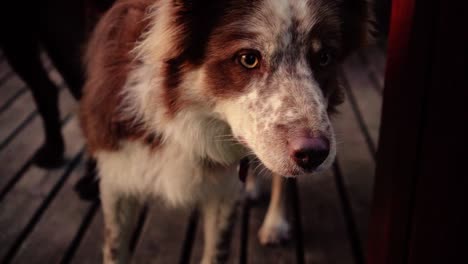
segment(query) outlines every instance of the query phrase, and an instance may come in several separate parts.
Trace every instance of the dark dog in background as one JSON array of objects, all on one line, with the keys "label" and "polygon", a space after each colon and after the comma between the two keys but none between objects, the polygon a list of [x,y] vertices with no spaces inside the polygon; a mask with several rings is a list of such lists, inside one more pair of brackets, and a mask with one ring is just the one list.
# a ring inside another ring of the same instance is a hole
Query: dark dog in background
[{"label": "dark dog in background", "polygon": [[[84,82],[81,57],[88,33],[92,30],[100,15],[112,5],[113,0],[72,0],[68,1],[56,0],[42,0],[29,3],[8,0],[0,3],[0,46],[7,61],[16,74],[25,82],[31,91],[37,108],[43,123],[45,139],[43,144],[37,151],[33,159],[36,165],[43,168],[55,168],[63,165],[65,145],[61,131],[60,116],[58,105],[58,87],[49,78],[47,71],[41,61],[40,54],[42,50],[46,53],[64,80],[71,93],[76,100],[80,100],[82,87]],[[82,197],[94,198],[97,193],[97,185],[94,180],[93,169],[93,164],[91,160],[88,164],[88,172],[77,185]]]}]

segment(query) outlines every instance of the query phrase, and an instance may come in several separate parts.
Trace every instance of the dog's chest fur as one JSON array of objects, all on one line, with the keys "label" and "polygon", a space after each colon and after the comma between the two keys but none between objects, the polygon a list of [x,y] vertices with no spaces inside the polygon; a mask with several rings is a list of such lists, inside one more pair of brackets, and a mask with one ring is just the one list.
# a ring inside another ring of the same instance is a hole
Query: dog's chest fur
[{"label": "dog's chest fur", "polygon": [[[207,164],[200,160],[195,160],[184,147],[177,144],[167,144],[156,150],[152,149],[140,142],[136,141],[121,142],[120,151],[98,151],[95,155],[99,164],[100,175],[111,175],[106,181],[111,183],[106,185],[123,191],[130,195],[141,195],[142,199],[148,196],[156,196],[173,205],[187,205],[199,201],[209,192],[212,192],[221,181],[226,181],[220,177],[232,176],[224,173],[226,169],[235,169],[236,165],[235,163],[229,165]],[[231,180],[234,182],[238,181],[234,176]]]}]

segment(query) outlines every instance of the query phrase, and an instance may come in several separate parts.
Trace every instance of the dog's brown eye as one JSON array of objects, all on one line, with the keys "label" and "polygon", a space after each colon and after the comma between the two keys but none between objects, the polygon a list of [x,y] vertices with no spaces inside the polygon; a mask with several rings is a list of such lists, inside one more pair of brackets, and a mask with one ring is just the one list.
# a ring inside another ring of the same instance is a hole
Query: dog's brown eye
[{"label": "dog's brown eye", "polygon": [[330,65],[332,61],[332,56],[329,52],[325,51],[321,51],[319,55],[319,62],[320,66],[324,67]]},{"label": "dog's brown eye", "polygon": [[240,64],[244,67],[248,69],[253,69],[257,67],[259,63],[259,56],[253,53],[246,53],[248,54],[244,54],[240,55],[239,60]]}]

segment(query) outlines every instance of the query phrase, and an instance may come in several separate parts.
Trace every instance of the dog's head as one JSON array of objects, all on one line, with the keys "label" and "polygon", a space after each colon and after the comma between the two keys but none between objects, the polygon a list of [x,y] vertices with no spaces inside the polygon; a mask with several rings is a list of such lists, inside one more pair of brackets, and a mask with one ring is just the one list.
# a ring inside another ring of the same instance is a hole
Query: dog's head
[{"label": "dog's head", "polygon": [[171,39],[173,44],[163,47],[154,45],[155,53],[166,54],[164,70],[166,75],[164,96],[167,108],[173,115],[189,104],[203,104],[219,118],[229,125],[235,138],[249,148],[271,171],[284,175],[298,175],[326,168],[333,162],[336,151],[335,137],[330,123],[329,114],[340,98],[337,79],[337,67],[347,54],[367,41],[370,27],[369,21],[371,17],[367,0],[181,0],[173,2],[164,12],[169,12],[166,23],[171,25],[160,31],[162,35],[153,37]]}]

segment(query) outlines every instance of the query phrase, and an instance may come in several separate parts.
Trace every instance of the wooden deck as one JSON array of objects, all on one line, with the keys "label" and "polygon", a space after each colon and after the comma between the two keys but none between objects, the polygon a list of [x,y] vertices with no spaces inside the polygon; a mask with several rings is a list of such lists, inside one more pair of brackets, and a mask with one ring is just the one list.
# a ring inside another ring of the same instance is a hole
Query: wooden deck
[{"label": "wooden deck", "polygon": [[[353,56],[346,63],[342,72],[345,80],[346,102],[340,108],[340,114],[334,119],[339,145],[337,162],[330,171],[311,178],[288,182],[289,197],[289,216],[293,225],[293,241],[283,247],[263,247],[259,245],[256,235],[266,210],[266,198],[255,203],[245,202],[238,208],[238,215],[233,236],[231,256],[229,263],[318,263],[359,264],[364,263],[367,228],[372,188],[382,98],[383,76],[385,56],[382,47],[372,47]],[[40,120],[27,87],[11,71],[2,55],[0,57],[0,263],[101,263],[102,220],[99,202],[82,202],[72,188],[84,171],[84,144],[76,117],[77,105],[65,88],[60,90],[60,104],[62,116],[62,125],[67,147],[66,153],[67,163],[61,168],[48,171],[37,168],[31,162],[32,155],[42,142],[42,129]],[[142,211],[138,228],[135,232],[133,247],[133,263],[198,263],[201,257],[202,249],[201,221],[196,211],[167,209],[161,203],[152,203]],[[51,78],[58,83],[63,83],[54,69],[49,65]]]}]

